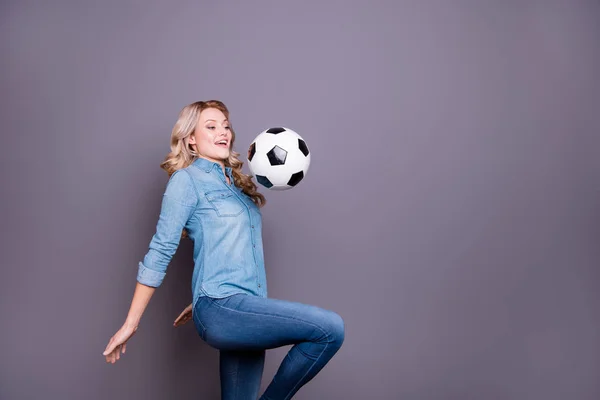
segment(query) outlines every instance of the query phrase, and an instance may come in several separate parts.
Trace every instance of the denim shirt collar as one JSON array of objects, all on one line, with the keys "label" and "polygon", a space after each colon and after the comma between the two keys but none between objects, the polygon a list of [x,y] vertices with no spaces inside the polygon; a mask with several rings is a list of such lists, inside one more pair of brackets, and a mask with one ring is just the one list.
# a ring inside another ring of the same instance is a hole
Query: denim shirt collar
[{"label": "denim shirt collar", "polygon": [[[201,157],[197,157],[191,164],[203,170],[207,173],[209,173],[214,169],[212,168],[217,168],[220,173],[221,169],[221,164]],[[232,172],[232,168],[225,165],[225,170],[230,179],[233,179]]]}]

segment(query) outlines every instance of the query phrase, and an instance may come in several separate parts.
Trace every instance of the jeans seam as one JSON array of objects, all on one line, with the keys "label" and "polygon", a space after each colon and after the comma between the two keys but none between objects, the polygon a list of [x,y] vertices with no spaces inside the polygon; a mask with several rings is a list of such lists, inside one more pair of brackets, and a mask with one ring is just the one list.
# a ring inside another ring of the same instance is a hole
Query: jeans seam
[{"label": "jeans seam", "polygon": [[210,299],[213,304],[220,308],[234,312],[245,314],[258,315],[266,315],[277,318],[290,320],[299,321],[310,325],[320,330],[325,336],[329,341],[330,337],[329,333],[324,330],[319,326],[309,321],[307,321],[297,318],[287,316],[283,316],[264,313],[266,314],[253,313],[255,312],[242,311],[227,307],[217,303],[212,299]]},{"label": "jeans seam", "polygon": [[317,363],[321,357],[325,352],[325,351],[329,345],[329,342],[326,342],[324,347],[320,354],[319,355],[316,360],[313,361],[311,366],[309,367],[305,373],[293,387],[288,394],[284,399],[285,400],[289,399],[291,397],[287,397],[292,393],[293,393],[301,382]]},{"label": "jeans seam", "polygon": [[[284,399],[285,400],[290,399],[289,394],[294,392],[298,386],[306,376],[312,369],[317,363],[329,345],[330,335],[319,326],[311,322],[296,318],[276,315],[270,314],[264,314],[267,315],[278,318],[299,321],[308,324],[318,329],[325,334],[325,336],[328,340],[317,358],[312,363],[303,376],[299,380],[292,388],[288,394]],[[253,313],[255,312],[242,311],[230,308],[217,303],[211,298],[211,302],[218,307],[227,310],[234,312],[245,314],[258,315],[263,315],[263,314]]]},{"label": "jeans seam", "polygon": [[235,383],[234,387],[235,387],[234,395],[234,399],[236,399],[238,398],[237,393],[238,395],[238,387],[239,389],[238,380],[239,361],[239,358],[236,357],[235,376]]}]

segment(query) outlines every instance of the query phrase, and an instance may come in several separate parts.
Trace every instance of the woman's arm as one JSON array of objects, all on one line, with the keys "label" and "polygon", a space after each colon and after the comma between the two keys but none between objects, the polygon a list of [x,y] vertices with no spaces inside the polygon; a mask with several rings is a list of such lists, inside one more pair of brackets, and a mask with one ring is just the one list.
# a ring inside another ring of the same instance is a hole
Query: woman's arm
[{"label": "woman's arm", "polygon": [[160,286],[165,276],[168,265],[178,247],[181,237],[181,233],[192,214],[197,200],[197,195],[187,171],[181,174],[179,170],[171,176],[164,194],[156,232],[151,240],[148,252],[138,267],[137,281],[130,307],[124,323],[120,329],[111,338],[103,354],[108,362],[113,363],[120,358],[120,354],[125,352],[127,342],[137,330],[143,314],[156,288]]},{"label": "woman's arm", "polygon": [[127,341],[134,335],[138,328],[142,316],[156,288],[144,285],[137,281],[133,297],[124,325],[112,337],[103,353],[106,358],[106,362],[110,362],[114,364],[120,357],[120,353],[125,353]]},{"label": "woman's arm", "polygon": [[190,175],[186,170],[178,170],[171,176],[163,197],[160,214],[156,226],[156,231],[150,242],[148,251],[138,266],[137,282],[155,288],[161,285],[165,277],[168,266],[179,245],[184,227],[192,215],[198,202],[198,196]]},{"label": "woman's arm", "polygon": [[127,325],[137,329],[142,316],[152,296],[156,290],[156,288],[144,285],[136,281],[136,286],[134,292],[133,298],[131,303],[130,308],[125,321],[125,325]]}]

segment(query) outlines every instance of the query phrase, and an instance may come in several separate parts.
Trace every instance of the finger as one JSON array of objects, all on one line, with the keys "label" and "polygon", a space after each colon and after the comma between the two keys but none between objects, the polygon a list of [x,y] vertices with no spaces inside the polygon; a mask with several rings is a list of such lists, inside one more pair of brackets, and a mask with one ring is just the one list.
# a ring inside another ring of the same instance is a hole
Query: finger
[{"label": "finger", "polygon": [[114,352],[115,348],[119,345],[118,341],[114,340],[113,339],[105,351],[104,354],[109,354]]},{"label": "finger", "polygon": [[114,342],[114,338],[115,337],[111,338],[108,344],[103,353],[103,355],[107,356],[112,350]]},{"label": "finger", "polygon": [[111,360],[111,355],[110,353],[106,353],[105,358],[107,363],[109,363]]},{"label": "finger", "polygon": [[122,349],[122,345],[121,345],[119,346],[118,346],[116,350],[117,350],[116,353],[116,359],[119,360],[120,358],[121,351]]},{"label": "finger", "polygon": [[125,354],[126,348],[126,343],[123,344],[122,353]]}]

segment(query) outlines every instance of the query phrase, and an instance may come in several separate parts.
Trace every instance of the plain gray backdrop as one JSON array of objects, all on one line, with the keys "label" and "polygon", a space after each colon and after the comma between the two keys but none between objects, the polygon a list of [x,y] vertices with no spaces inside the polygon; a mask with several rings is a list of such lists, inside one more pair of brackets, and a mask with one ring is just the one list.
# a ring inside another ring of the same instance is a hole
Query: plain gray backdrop
[{"label": "plain gray backdrop", "polygon": [[[191,243],[183,241],[125,354],[116,365],[106,364],[101,352],[125,319],[133,292],[138,265],[153,235],[167,175],[158,166],[169,149],[169,136],[181,107],[196,100],[220,99],[228,105],[243,161],[251,140],[264,129],[282,124],[302,134],[312,152],[312,165],[304,181],[292,191],[265,193],[264,234],[270,296],[317,305],[338,312],[346,322],[346,340],[341,351],[295,399],[591,400],[600,398],[600,156],[600,4],[596,1],[313,1],[239,1],[3,1],[0,7],[0,66],[2,175],[0,313],[0,399],[219,399],[218,352],[199,340],[192,323],[174,329],[173,320],[191,300]],[[288,347],[268,352],[263,383],[266,387]]]}]

